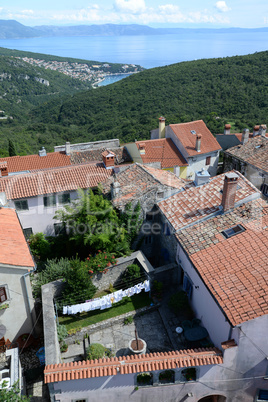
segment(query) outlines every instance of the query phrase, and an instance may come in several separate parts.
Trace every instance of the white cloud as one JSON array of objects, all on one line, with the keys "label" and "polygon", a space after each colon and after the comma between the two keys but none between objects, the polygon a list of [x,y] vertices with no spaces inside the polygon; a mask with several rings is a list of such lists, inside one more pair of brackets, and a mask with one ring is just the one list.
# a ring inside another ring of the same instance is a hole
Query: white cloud
[{"label": "white cloud", "polygon": [[116,10],[123,13],[138,14],[139,14],[145,11],[146,10],[146,6],[144,0],[115,0],[114,6]]},{"label": "white cloud", "polygon": [[217,1],[215,5],[217,9],[221,12],[226,12],[231,10],[232,9],[228,7],[225,1],[219,0],[221,1]]}]

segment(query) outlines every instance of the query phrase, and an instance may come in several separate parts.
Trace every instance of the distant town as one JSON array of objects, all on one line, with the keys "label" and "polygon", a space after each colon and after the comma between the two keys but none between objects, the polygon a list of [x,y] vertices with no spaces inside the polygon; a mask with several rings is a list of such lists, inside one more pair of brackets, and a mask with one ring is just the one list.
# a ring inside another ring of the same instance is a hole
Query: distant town
[{"label": "distant town", "polygon": [[87,63],[70,62],[66,61],[62,62],[58,61],[48,61],[39,59],[24,57],[16,57],[32,65],[42,67],[46,69],[50,69],[64,74],[76,79],[86,82],[86,81],[90,82],[92,86],[97,86],[101,82],[108,76],[112,75],[137,73],[137,72],[141,71],[141,67],[133,64],[118,65],[118,69],[111,71],[111,65],[107,63],[103,63],[91,65]]}]

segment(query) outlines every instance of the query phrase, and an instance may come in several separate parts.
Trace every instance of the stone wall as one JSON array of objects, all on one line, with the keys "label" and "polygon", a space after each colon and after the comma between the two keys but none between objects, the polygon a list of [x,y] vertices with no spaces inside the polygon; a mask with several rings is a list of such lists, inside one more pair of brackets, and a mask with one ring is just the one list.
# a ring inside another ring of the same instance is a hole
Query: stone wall
[{"label": "stone wall", "polygon": [[[105,148],[117,148],[120,146],[119,139],[112,139],[110,140],[100,141],[90,142],[84,143],[70,144],[70,150],[71,152],[76,151],[95,150]],[[54,152],[65,152],[65,145],[60,145],[62,146],[55,146],[54,148]]]}]

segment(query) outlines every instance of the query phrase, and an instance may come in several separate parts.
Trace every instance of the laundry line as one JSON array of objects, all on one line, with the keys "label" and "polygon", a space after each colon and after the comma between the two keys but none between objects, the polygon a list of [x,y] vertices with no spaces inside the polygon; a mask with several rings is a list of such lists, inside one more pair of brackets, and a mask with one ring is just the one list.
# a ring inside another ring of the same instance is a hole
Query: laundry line
[{"label": "laundry line", "polygon": [[86,301],[86,302],[69,306],[63,306],[63,314],[72,315],[79,313],[93,311],[98,309],[103,310],[112,307],[116,303],[120,301],[125,297],[130,297],[135,294],[139,294],[143,289],[146,293],[150,291],[150,280],[145,280],[145,281],[135,285],[125,290],[120,290],[98,298]]}]

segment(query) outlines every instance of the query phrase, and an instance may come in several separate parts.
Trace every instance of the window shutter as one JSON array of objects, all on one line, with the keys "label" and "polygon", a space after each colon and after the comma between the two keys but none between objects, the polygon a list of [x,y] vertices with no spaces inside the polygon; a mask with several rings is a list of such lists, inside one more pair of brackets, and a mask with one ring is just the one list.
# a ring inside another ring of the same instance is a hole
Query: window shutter
[{"label": "window shutter", "polygon": [[0,301],[1,303],[7,300],[7,297],[5,287],[0,287]]}]

